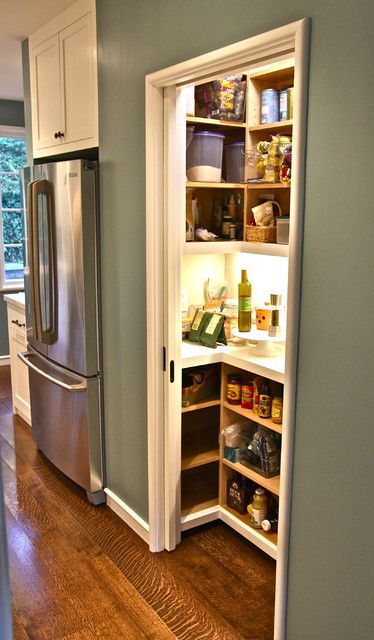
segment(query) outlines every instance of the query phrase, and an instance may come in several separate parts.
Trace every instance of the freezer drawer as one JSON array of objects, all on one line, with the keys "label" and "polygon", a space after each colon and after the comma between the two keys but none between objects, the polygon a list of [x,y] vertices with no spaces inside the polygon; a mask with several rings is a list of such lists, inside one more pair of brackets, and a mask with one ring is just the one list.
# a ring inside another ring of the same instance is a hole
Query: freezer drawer
[{"label": "freezer drawer", "polygon": [[101,413],[101,377],[81,378],[62,369],[30,351],[20,355],[28,365],[29,369],[32,425],[33,437],[38,447],[55,466],[67,476],[86,490],[89,498],[93,503],[105,502],[103,490],[103,457]]}]

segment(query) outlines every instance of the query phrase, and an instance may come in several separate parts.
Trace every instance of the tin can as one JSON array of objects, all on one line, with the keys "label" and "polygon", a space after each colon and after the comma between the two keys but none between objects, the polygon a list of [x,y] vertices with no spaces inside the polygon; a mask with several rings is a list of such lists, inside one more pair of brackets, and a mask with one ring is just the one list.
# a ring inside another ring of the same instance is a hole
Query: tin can
[{"label": "tin can", "polygon": [[269,88],[261,91],[261,124],[265,124],[279,121],[279,92],[277,89],[273,89]]},{"label": "tin can", "polygon": [[280,90],[279,97],[279,120],[282,121],[287,120],[288,116],[288,92],[287,88],[285,88]]}]

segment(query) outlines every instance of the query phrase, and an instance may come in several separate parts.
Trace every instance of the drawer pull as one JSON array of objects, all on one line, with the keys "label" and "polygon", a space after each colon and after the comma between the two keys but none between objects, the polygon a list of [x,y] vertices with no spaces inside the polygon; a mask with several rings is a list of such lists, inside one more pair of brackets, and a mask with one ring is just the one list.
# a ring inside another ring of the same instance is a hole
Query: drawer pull
[{"label": "drawer pull", "polygon": [[20,323],[18,319],[14,320],[11,321],[11,322],[19,327],[21,327],[21,328],[26,326],[25,323]]}]

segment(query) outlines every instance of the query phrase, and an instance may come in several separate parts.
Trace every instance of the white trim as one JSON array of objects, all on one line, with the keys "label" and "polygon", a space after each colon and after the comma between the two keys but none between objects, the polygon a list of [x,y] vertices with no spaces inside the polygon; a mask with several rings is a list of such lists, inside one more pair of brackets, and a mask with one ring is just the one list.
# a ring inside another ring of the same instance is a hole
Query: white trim
[{"label": "white trim", "polygon": [[2,355],[4,356],[0,356],[0,366],[3,366],[10,365],[10,356],[6,355]]},{"label": "white trim", "polygon": [[158,226],[158,232],[168,217],[167,204],[178,202],[181,185],[176,183],[173,191],[168,190],[168,202],[163,195],[163,186],[168,184],[164,173],[167,168],[162,164],[164,136],[162,93],[165,88],[184,84],[201,82],[228,70],[247,69],[295,53],[295,84],[299,85],[295,93],[294,112],[295,127],[293,137],[295,148],[295,162],[293,166],[293,183],[291,209],[301,217],[299,223],[294,229],[290,244],[294,243],[294,251],[290,252],[289,287],[289,309],[293,303],[293,312],[288,313],[287,337],[288,341],[286,372],[289,376],[289,389],[285,402],[285,419],[290,426],[289,434],[283,439],[280,511],[283,522],[278,536],[278,558],[276,584],[274,639],[281,640],[285,639],[289,530],[288,518],[290,513],[291,495],[294,421],[295,417],[295,400],[301,252],[302,241],[303,185],[305,166],[306,89],[310,20],[306,18],[146,76],[146,206],[147,228],[147,307],[148,419],[148,449],[149,499],[150,503],[149,518],[151,539],[163,540],[162,517],[164,505],[161,485],[167,459],[164,463],[163,448],[165,438],[161,405],[164,394],[164,376],[155,355],[159,353],[163,344],[162,321],[167,284],[164,280],[160,250],[163,245],[153,233]]},{"label": "white trim", "polygon": [[0,125],[0,137],[25,137],[25,127],[20,126],[16,126]]},{"label": "white trim", "polygon": [[106,488],[104,490],[107,496],[107,505],[133,530],[149,545],[150,541],[149,526],[134,510],[125,503],[113,492],[110,489]]},{"label": "white trim", "polygon": [[200,525],[208,523],[218,519],[220,516],[220,509],[219,505],[207,508],[203,510],[186,515],[181,517],[181,530],[185,531]]}]

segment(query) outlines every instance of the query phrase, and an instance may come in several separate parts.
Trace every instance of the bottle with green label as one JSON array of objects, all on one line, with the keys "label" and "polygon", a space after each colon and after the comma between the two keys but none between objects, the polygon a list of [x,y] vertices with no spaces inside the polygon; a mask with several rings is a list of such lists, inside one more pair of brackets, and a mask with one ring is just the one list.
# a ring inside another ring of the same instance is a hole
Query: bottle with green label
[{"label": "bottle with green label", "polygon": [[238,286],[238,330],[241,332],[249,332],[251,329],[251,317],[252,299],[251,297],[252,289],[251,285],[248,280],[247,271],[243,269],[241,272],[241,281]]}]

